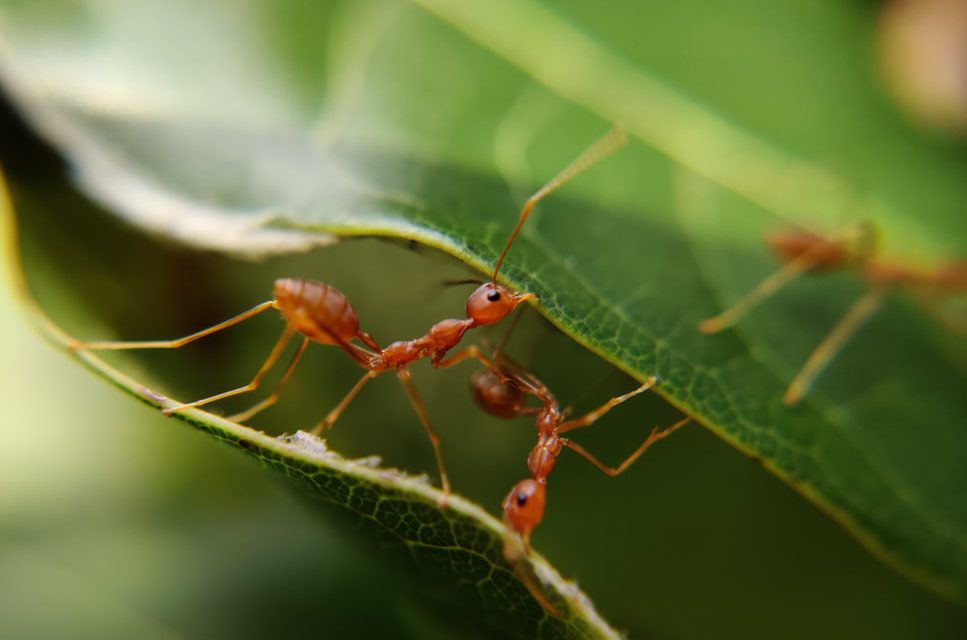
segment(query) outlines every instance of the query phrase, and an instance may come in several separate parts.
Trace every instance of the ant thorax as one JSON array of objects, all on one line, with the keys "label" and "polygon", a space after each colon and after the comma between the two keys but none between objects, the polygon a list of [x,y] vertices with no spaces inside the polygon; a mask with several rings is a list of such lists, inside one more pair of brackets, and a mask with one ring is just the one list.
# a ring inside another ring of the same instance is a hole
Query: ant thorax
[{"label": "ant thorax", "polygon": [[475,323],[469,319],[446,319],[433,325],[428,332],[425,338],[441,356],[458,344],[467,330],[474,327]]},{"label": "ant thorax", "polygon": [[534,478],[538,480],[544,479],[553,471],[557,457],[561,451],[562,447],[559,436],[555,432],[548,435],[541,435],[538,443],[528,456],[528,468]]},{"label": "ant thorax", "polygon": [[466,319],[448,319],[439,322],[432,326],[425,336],[411,340],[394,342],[386,347],[378,357],[377,361],[381,368],[386,368],[406,365],[420,359],[429,357],[436,363],[450,350],[456,346],[461,340],[466,331],[474,326],[473,321]]},{"label": "ant thorax", "polygon": [[545,407],[540,412],[537,419],[537,424],[538,432],[542,434],[549,434],[554,433],[561,422],[563,417],[556,404],[546,403]]}]

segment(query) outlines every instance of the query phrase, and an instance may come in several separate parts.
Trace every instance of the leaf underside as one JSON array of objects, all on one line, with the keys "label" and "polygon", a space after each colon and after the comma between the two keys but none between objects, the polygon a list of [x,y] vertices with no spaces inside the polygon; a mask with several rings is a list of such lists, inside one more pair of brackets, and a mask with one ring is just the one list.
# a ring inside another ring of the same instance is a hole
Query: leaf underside
[{"label": "leaf underside", "polygon": [[[804,403],[792,410],[781,402],[782,391],[803,360],[863,289],[849,273],[802,280],[723,335],[702,336],[695,326],[736,299],[774,268],[761,246],[760,235],[781,217],[815,223],[808,205],[777,211],[802,193],[751,189],[751,176],[715,173],[711,155],[691,157],[630,122],[633,147],[547,202],[513,247],[501,277],[516,289],[539,293],[538,309],[568,335],[640,381],[658,373],[663,397],[779,476],[839,521],[876,554],[933,589],[962,600],[967,592],[967,402],[963,393],[967,358],[963,344],[939,330],[911,300],[896,295],[830,367]],[[126,220],[164,238],[239,255],[299,251],[344,236],[375,235],[403,238],[436,247],[487,274],[507,237],[521,199],[506,183],[538,183],[564,165],[617,115],[599,109],[612,89],[615,103],[627,104],[621,87],[592,87],[593,72],[568,84],[523,51],[509,50],[500,35],[480,28],[448,2],[424,2],[445,24],[413,8],[391,13],[371,50],[345,50],[342,62],[363,65],[367,81],[349,90],[334,81],[326,105],[347,101],[351,108],[307,116],[303,95],[282,93],[259,97],[237,114],[188,81],[184,95],[159,83],[186,104],[144,98],[145,108],[98,110],[64,87],[33,85],[28,74],[52,73],[25,43],[29,28],[7,32],[14,55],[3,68],[8,86],[38,130],[70,160],[81,188]],[[908,237],[921,255],[949,255],[964,236],[963,219],[951,204],[966,197],[953,169],[896,121],[881,117],[872,129],[856,133],[912,150],[922,162],[884,157],[866,178],[875,199],[896,204],[868,211],[887,237]],[[196,425],[229,441],[254,443],[256,455],[339,503],[358,503],[361,518],[376,512],[403,523],[416,506],[396,501],[393,487],[356,488],[276,444],[207,417]],[[433,509],[431,493],[419,493],[419,516],[445,548],[458,533],[475,541],[449,559],[494,585],[491,594],[513,594],[497,609],[511,610],[527,597],[500,560],[498,530],[466,527],[453,512]],[[506,113],[526,112],[530,94],[534,112],[565,113],[551,133],[533,135],[540,171],[524,169],[510,160],[488,164],[505,128],[540,131],[542,125]],[[438,137],[454,136],[453,146],[420,146],[436,130],[422,118],[439,106],[413,97],[434,88],[449,96],[460,115]],[[410,45],[434,41],[438,60],[460,60],[465,79],[424,67]],[[791,155],[763,151],[772,133],[715,129],[729,145],[750,136],[764,163],[784,163]],[[529,608],[528,625],[554,635],[580,632]],[[807,194],[828,183],[856,190],[846,180],[798,184]],[[308,92],[313,83],[291,68],[290,84]],[[903,208],[939,192],[944,198],[921,210]],[[918,177],[896,186],[891,180],[913,165]],[[871,92],[862,108],[879,114],[881,98]],[[854,169],[867,160],[843,153],[836,159]],[[477,111],[477,96],[487,94],[501,102]],[[515,30],[523,27],[515,10],[502,7]],[[644,63],[624,59],[637,74],[646,74]],[[404,74],[411,81],[403,89],[389,81]],[[133,81],[121,77],[116,87],[134,91]],[[345,125],[345,135],[330,140],[335,125]],[[553,44],[564,60],[569,42]],[[687,101],[705,117],[714,111]],[[411,540],[415,556],[425,540]],[[99,44],[81,41],[95,55]]]},{"label": "leaf underside", "polygon": [[[328,449],[324,440],[303,432],[275,437],[198,409],[190,409],[173,414],[173,418],[245,452],[286,477],[310,499],[324,504],[328,512],[338,514],[369,536],[401,549],[426,579],[444,584],[449,598],[485,624],[507,636],[551,638],[613,638],[619,635],[599,616],[588,598],[572,583],[565,580],[535,551],[516,568],[504,558],[505,527],[479,506],[453,493],[442,507],[443,493],[425,479],[379,465],[378,459],[350,460]],[[126,375],[91,352],[70,352],[71,337],[46,317],[30,296],[17,264],[9,260],[7,265],[26,311],[40,333],[54,344],[72,354],[82,365],[138,400],[158,410],[178,403]],[[518,575],[519,570],[531,577],[559,613],[553,616],[532,597]],[[13,242],[13,213],[5,193],[0,193],[0,207],[3,211],[6,240]],[[16,248],[8,254],[17,257]]]}]

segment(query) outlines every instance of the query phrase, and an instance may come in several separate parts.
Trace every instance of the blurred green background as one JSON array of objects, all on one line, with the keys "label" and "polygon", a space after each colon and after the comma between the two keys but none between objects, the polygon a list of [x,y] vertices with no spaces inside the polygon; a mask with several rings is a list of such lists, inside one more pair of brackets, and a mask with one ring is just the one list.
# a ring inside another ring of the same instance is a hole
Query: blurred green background
[{"label": "blurred green background", "polygon": [[[345,636],[446,637],[494,634],[423,582],[419,571],[293,496],[274,475],[203,436],[130,401],[36,339],[6,289],[0,303],[0,425],[0,638]],[[534,543],[566,576],[576,579],[611,623],[634,637],[958,638],[967,633],[967,613],[887,569],[801,496],[701,428],[689,426],[619,479],[608,479],[578,459],[563,459],[555,473],[548,513]],[[277,74],[240,55],[213,80],[209,66],[168,59],[151,61],[157,76],[138,76],[138,66],[103,53],[125,49],[126,20],[146,20],[140,11],[99,4],[92,25],[111,28],[73,51],[118,63],[110,70],[170,108],[171,87],[186,85],[198,103],[173,106],[210,117],[263,118],[339,122],[339,134],[491,171],[528,184],[552,173],[572,151],[562,140],[591,139],[596,125],[518,77],[485,108],[473,109],[473,83],[443,57],[420,79],[379,76],[381,67],[354,81],[353,53],[336,65],[346,76],[327,84],[312,74],[334,51],[367,53],[367,38],[377,38],[384,56],[411,53],[421,65],[427,54],[403,45],[420,40],[457,38],[420,11],[397,3],[279,3],[271,12],[252,2],[207,5],[179,28],[205,30],[227,17],[265,27],[260,45],[284,51],[275,64],[312,64],[304,73]],[[428,249],[380,240],[354,240],[307,255],[250,263],[186,249],[128,227],[77,192],[57,162],[30,142],[9,113],[3,119],[0,152],[21,221],[28,274],[42,305],[74,335],[146,338],[180,335],[210,324],[266,298],[276,276],[338,279],[371,332],[382,339],[418,335],[433,321],[459,313],[467,291],[440,285],[445,279],[473,276],[465,267]],[[607,12],[583,3],[561,3],[552,10],[700,98],[802,155],[846,169],[854,180],[919,206],[953,229],[962,204],[947,191],[893,186],[899,175],[878,145],[880,126],[909,117],[884,98],[874,120],[857,95],[880,94],[872,45],[881,3],[796,2],[772,11],[769,3],[629,3]],[[453,486],[496,514],[503,494],[525,473],[524,458],[534,436],[526,421],[509,425],[479,414],[465,390],[470,367],[439,374],[417,365],[413,373],[440,430]],[[237,386],[257,367],[280,327],[268,316],[182,352],[112,357],[123,369],[182,399]],[[381,455],[387,464],[434,475],[429,446],[397,382],[384,378],[368,388],[328,439],[332,447],[348,456]],[[635,383],[578,348],[531,313],[511,344],[565,401],[586,409]],[[272,434],[310,425],[342,396],[358,370],[334,349],[312,348],[281,404],[252,422]],[[638,443],[644,428],[672,421],[677,414],[655,398],[639,398],[580,439],[607,461],[618,461]],[[942,158],[928,167],[912,162],[904,186],[931,170],[933,183],[963,179],[964,148],[956,127],[921,119],[889,144]],[[86,17],[68,3],[3,2],[4,14],[43,52],[43,34]],[[315,111],[320,103],[338,112],[336,84],[351,93],[366,97],[332,121]],[[265,88],[262,105],[233,102],[233,92],[247,80]],[[157,13],[161,39],[178,37],[179,5]],[[526,162],[520,154],[530,129],[549,123],[541,147]],[[645,188],[653,206],[663,210],[672,196],[666,179]],[[669,176],[664,161],[636,148],[638,168]],[[510,140],[503,152],[494,135],[517,100],[525,106],[500,139]],[[824,64],[768,53],[785,49],[833,59]],[[357,30],[317,29],[332,13]],[[452,93],[436,97],[432,78],[448,78]],[[964,238],[948,233],[945,250],[962,250]],[[90,78],[79,77],[63,90],[82,92]],[[492,63],[481,55],[474,68],[485,75]],[[813,69],[841,68],[840,76],[820,76]],[[642,44],[640,26],[647,22],[649,43]]]}]

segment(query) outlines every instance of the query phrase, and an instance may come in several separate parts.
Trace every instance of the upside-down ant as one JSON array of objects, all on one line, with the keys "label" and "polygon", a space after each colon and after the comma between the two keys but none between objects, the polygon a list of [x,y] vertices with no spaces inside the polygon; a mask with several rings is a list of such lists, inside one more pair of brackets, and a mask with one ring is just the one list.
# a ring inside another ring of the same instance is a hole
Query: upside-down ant
[{"label": "upside-down ant", "polygon": [[[531,533],[543,519],[547,498],[547,478],[555,467],[557,457],[565,447],[577,453],[607,475],[613,477],[622,473],[652,445],[686,424],[691,419],[687,417],[664,429],[654,428],[642,444],[617,467],[609,467],[580,445],[561,435],[570,431],[591,425],[613,408],[653,387],[659,380],[654,376],[632,391],[612,398],[597,408],[576,419],[568,420],[555,397],[542,381],[498,351],[493,354],[492,361],[496,368],[479,369],[471,378],[471,393],[477,404],[491,415],[506,419],[524,415],[535,415],[538,442],[528,455],[527,461],[531,477],[516,484],[505,499],[502,506],[505,525],[519,536],[525,555],[529,553]],[[520,554],[512,538],[505,539],[504,553],[523,583],[542,606],[556,614],[555,609],[520,565]],[[530,406],[526,403],[529,395],[540,401],[540,406]]]},{"label": "upside-down ant", "polygon": [[366,371],[341,401],[313,430],[317,435],[332,425],[369,380],[386,371],[395,370],[432,444],[444,494],[450,490],[437,436],[407,367],[415,361],[427,358],[436,369],[449,367],[469,357],[477,359],[486,366],[493,366],[474,345],[446,357],[469,329],[498,322],[525,300],[537,297],[534,293],[517,293],[497,283],[498,273],[510,247],[535,205],[568,181],[619,148],[627,140],[624,131],[616,127],[590,146],[571,163],[527,200],[495,266],[490,281],[479,286],[467,299],[465,319],[448,319],[434,324],[424,336],[411,340],[395,342],[383,348],[367,333],[360,329],[358,315],[344,294],[327,283],[303,279],[280,279],[275,282],[273,298],[221,323],[175,340],[75,342],[71,347],[77,350],[161,349],[178,348],[244,321],[268,309],[277,309],[287,321],[282,334],[266,359],[250,382],[243,386],[195,401],[176,405],[162,410],[166,415],[256,390],[264,377],[280,358],[286,346],[296,334],[301,334],[302,341],[271,395],[247,410],[229,417],[237,421],[246,420],[275,403],[310,341],[339,347]]},{"label": "upside-down ant", "polygon": [[868,291],[856,301],[810,355],[782,397],[786,404],[793,405],[803,398],[823,369],[842,349],[846,342],[880,307],[886,294],[894,290],[904,290],[918,297],[928,310],[943,321],[947,320],[932,303],[938,298],[967,290],[967,262],[960,260],[932,269],[918,269],[877,258],[878,234],[873,223],[858,223],[840,237],[828,237],[804,230],[787,231],[766,236],[765,242],[785,264],[726,310],[714,317],[700,322],[699,329],[705,333],[715,333],[733,325],[753,307],[800,275],[843,269],[856,271],[865,281]]}]

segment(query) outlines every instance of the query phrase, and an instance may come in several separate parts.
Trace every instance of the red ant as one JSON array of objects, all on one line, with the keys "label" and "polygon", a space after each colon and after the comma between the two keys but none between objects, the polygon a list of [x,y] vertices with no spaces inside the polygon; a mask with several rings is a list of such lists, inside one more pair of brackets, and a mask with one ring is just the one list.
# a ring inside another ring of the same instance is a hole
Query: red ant
[{"label": "red ant", "polygon": [[917,296],[938,319],[951,324],[933,303],[936,298],[967,290],[967,261],[954,261],[937,268],[925,270],[876,259],[878,236],[875,226],[870,221],[856,225],[840,237],[828,237],[802,230],[787,231],[767,236],[764,241],[785,264],[732,306],[715,317],[702,321],[698,328],[705,333],[715,333],[731,326],[754,306],[800,275],[807,273],[820,273],[840,269],[855,270],[865,281],[868,291],[858,299],[810,355],[785,392],[783,399],[787,405],[793,405],[803,398],[819,375],[861,325],[879,309],[886,294],[897,289],[905,290]]},{"label": "red ant", "polygon": [[532,293],[516,293],[497,283],[498,272],[511,245],[535,205],[565,183],[619,148],[627,140],[624,131],[615,127],[589,147],[572,162],[527,200],[495,266],[490,281],[479,286],[467,299],[465,319],[448,319],[434,324],[425,335],[412,340],[395,342],[382,349],[369,333],[360,330],[358,315],[344,294],[329,284],[307,279],[279,279],[274,284],[274,298],[221,323],[175,340],[124,342],[75,342],[71,348],[81,350],[160,349],[178,348],[244,321],[270,308],[279,310],[286,321],[285,329],[263,364],[248,384],[219,394],[164,409],[166,415],[256,390],[263,378],[275,364],[292,338],[301,333],[302,341],[272,394],[246,411],[229,417],[237,421],[246,420],[275,403],[310,341],[339,347],[366,371],[341,401],[312,431],[318,435],[332,425],[369,380],[386,371],[394,369],[427,433],[433,447],[444,493],[449,493],[450,488],[439,445],[439,439],[430,422],[424,406],[407,368],[413,362],[427,357],[435,368],[449,367],[469,357],[476,358],[486,366],[493,367],[474,345],[446,357],[469,329],[498,322],[524,301],[538,296]]},{"label": "red ant", "polygon": [[[622,473],[653,445],[689,422],[689,416],[662,430],[654,428],[645,440],[632,454],[616,467],[609,467],[579,444],[561,435],[576,429],[590,426],[613,408],[653,387],[659,380],[654,376],[632,391],[612,398],[597,408],[576,419],[566,421],[566,411],[562,411],[556,398],[538,378],[498,352],[492,357],[497,368],[478,370],[471,378],[471,392],[477,404],[491,415],[506,419],[522,415],[536,415],[537,443],[528,456],[528,467],[532,477],[517,483],[503,501],[503,518],[506,526],[518,534],[525,555],[529,553],[531,533],[542,520],[547,500],[546,486],[548,477],[555,467],[557,456],[566,448],[577,453],[607,475],[613,477]],[[520,553],[509,536],[505,542],[504,553],[525,586],[544,608],[556,615],[556,610],[546,598],[520,564]],[[534,396],[541,406],[528,406],[526,396]]]}]

